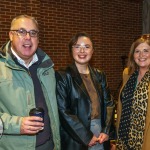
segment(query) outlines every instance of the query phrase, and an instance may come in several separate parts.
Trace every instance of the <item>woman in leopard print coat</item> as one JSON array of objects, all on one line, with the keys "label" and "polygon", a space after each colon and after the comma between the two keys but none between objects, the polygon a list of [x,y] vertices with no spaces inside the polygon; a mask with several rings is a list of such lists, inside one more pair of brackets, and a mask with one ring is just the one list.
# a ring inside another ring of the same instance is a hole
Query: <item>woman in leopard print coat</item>
[{"label": "woman in leopard print coat", "polygon": [[150,103],[149,105],[150,99],[150,68],[149,70],[150,62],[150,36],[149,34],[147,35],[143,35],[133,42],[133,43],[130,50],[128,62],[128,68],[125,69],[123,73],[123,85],[120,91],[118,104],[117,111],[117,134],[118,138],[117,143],[117,150],[149,150],[150,148]]}]

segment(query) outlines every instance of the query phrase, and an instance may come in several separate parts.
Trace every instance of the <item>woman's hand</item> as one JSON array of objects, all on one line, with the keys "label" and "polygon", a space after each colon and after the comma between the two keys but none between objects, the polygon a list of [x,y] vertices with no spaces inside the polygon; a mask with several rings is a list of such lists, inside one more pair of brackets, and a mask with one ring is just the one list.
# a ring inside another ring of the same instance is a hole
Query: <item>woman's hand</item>
[{"label": "woman's hand", "polygon": [[88,145],[89,147],[95,145],[97,141],[98,143],[99,139],[94,135],[89,144]]},{"label": "woman's hand", "polygon": [[100,145],[101,144],[109,139],[109,136],[108,135],[104,133],[100,133],[99,137],[98,137]]}]

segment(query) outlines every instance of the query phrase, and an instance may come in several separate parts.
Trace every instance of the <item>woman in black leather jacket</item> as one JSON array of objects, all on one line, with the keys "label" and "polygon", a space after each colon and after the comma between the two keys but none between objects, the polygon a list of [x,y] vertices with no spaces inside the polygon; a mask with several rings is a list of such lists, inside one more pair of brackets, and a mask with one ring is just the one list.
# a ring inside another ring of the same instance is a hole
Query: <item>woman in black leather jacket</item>
[{"label": "woman in black leather jacket", "polygon": [[60,130],[61,134],[62,150],[104,150],[104,144],[109,138],[109,131],[112,119],[113,114],[114,106],[113,100],[107,83],[105,74],[101,71],[93,68],[88,64],[90,60],[94,51],[94,46],[91,37],[86,33],[77,33],[71,40],[69,44],[69,49],[75,62],[63,70],[56,71],[56,78],[57,82],[56,89],[60,119],[61,126]]}]

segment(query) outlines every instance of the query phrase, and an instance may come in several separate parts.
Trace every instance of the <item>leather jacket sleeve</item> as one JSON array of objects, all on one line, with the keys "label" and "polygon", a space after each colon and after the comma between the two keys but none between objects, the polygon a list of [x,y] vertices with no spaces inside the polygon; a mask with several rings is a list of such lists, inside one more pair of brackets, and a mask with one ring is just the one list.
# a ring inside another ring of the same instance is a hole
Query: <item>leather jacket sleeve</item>
[{"label": "leather jacket sleeve", "polygon": [[109,132],[113,117],[114,113],[114,101],[112,95],[110,94],[110,90],[108,85],[105,73],[99,70],[95,69],[96,74],[98,81],[101,86],[102,90],[102,104],[103,104],[102,108],[103,106],[102,111],[102,132],[108,134],[109,136]]}]

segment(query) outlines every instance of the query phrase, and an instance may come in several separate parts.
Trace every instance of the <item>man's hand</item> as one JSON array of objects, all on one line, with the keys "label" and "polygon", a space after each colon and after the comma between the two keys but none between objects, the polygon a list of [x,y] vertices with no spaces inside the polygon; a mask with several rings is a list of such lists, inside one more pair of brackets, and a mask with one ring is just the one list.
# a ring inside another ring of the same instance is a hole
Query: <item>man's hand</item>
[{"label": "man's hand", "polygon": [[108,135],[104,133],[100,133],[99,137],[98,137],[100,145],[101,144],[109,139],[109,136]]},{"label": "man's hand", "polygon": [[44,120],[40,117],[32,116],[28,116],[30,117],[23,117],[21,125],[20,132],[22,134],[35,134],[39,132],[41,130],[43,130],[44,125],[45,124],[40,121]]}]

